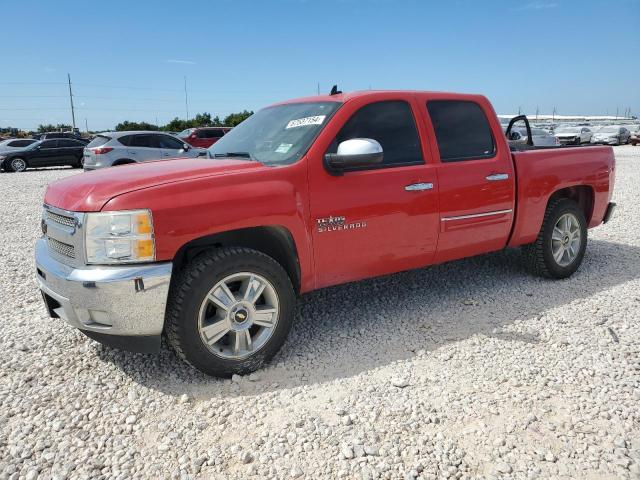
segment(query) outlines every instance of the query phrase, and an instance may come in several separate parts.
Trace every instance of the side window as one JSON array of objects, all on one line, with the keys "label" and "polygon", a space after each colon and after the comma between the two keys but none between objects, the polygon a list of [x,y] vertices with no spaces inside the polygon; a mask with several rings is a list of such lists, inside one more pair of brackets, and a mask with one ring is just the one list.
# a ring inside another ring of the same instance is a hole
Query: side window
[{"label": "side window", "polygon": [[157,139],[159,143],[159,148],[172,149],[176,149],[178,150],[182,149],[184,144],[176,139],[167,135],[156,135]]},{"label": "side window", "polygon": [[224,135],[224,131],[219,129],[215,129],[213,130],[209,130],[205,131],[205,138],[220,138]]},{"label": "side window", "polygon": [[58,140],[53,140],[44,140],[40,145],[41,148],[46,149],[53,148],[57,148],[58,146]]},{"label": "side window", "polygon": [[445,100],[433,100],[426,103],[434,127],[440,156],[442,162],[451,162],[480,159],[493,157],[495,153],[495,144],[488,120],[481,108],[477,103],[469,101]]},{"label": "side window", "polygon": [[64,147],[68,148],[71,147],[76,147],[80,146],[80,143],[76,141],[68,139],[62,139],[60,140],[59,141],[59,147]]},{"label": "side window", "polygon": [[383,101],[366,105],[355,112],[338,133],[330,149],[335,152],[339,143],[353,138],[368,138],[376,140],[381,144],[383,151],[383,166],[391,166],[423,163],[423,158],[416,126],[410,105],[404,101]]},{"label": "side window", "polygon": [[[130,146],[130,143],[133,138],[133,135],[125,135],[125,136],[118,138],[117,141],[121,144],[125,146]],[[97,140],[92,141],[92,142],[91,146],[99,146],[105,143],[109,140],[108,137],[102,137],[106,139],[104,142],[97,144],[99,143],[93,144]]]},{"label": "side window", "polygon": [[151,136],[149,135],[133,135],[129,143],[129,146],[134,147],[143,147],[148,148],[152,147]]}]

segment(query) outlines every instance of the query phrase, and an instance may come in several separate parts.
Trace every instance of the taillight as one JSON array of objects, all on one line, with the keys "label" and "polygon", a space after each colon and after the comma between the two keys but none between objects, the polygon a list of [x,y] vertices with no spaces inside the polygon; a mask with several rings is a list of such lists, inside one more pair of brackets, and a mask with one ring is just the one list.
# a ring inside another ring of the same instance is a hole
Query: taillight
[{"label": "taillight", "polygon": [[96,155],[105,154],[113,150],[113,147],[99,147],[97,148],[92,148],[91,151]]}]

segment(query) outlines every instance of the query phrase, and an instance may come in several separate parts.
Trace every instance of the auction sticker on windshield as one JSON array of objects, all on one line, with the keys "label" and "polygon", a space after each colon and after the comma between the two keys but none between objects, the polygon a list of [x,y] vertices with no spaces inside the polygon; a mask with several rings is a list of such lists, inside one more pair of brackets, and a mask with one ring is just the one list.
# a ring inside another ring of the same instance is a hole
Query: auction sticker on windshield
[{"label": "auction sticker on windshield", "polygon": [[275,152],[278,153],[286,153],[290,150],[293,145],[293,144],[286,143],[282,143],[276,148]]},{"label": "auction sticker on windshield", "polygon": [[297,119],[289,121],[285,128],[286,129],[294,128],[303,126],[312,125],[321,125],[324,121],[327,115],[317,115],[319,116],[314,116]]}]

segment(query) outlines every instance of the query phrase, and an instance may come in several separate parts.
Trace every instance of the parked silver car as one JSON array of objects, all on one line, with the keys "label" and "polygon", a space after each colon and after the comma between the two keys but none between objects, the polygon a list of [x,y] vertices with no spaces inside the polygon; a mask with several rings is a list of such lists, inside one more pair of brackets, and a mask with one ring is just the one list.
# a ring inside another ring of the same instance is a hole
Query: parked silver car
[{"label": "parked silver car", "polygon": [[620,145],[629,143],[631,134],[627,128],[615,125],[611,125],[602,127],[594,133],[590,143],[595,143],[615,145]]},{"label": "parked silver car", "polygon": [[593,133],[590,128],[583,126],[562,126],[555,129],[554,134],[561,144],[570,144],[579,145],[585,143],[590,143]]},{"label": "parked silver car", "polygon": [[0,142],[0,152],[4,153],[22,149],[38,141],[34,139],[23,139],[15,138],[6,140]]},{"label": "parked silver car", "polygon": [[84,149],[83,162],[84,170],[90,170],[126,164],[180,157],[193,158],[206,155],[206,150],[194,147],[167,133],[151,131],[124,131],[122,132],[108,132],[97,135]]},{"label": "parked silver car", "polygon": [[[545,130],[538,128],[531,128],[532,140],[534,146],[554,146],[558,145],[558,141],[555,136]],[[527,132],[525,128],[518,128],[512,130],[510,134],[510,142],[517,143],[527,143]]]}]

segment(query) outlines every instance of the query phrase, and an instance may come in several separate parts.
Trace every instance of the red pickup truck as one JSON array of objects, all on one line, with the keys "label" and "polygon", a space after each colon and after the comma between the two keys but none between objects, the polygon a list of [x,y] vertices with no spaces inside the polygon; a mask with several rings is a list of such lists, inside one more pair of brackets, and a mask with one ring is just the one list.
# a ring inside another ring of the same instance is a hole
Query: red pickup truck
[{"label": "red pickup truck", "polygon": [[178,355],[209,375],[225,376],[248,373],[260,367],[280,349],[293,323],[296,295],[331,285],[412,269],[521,245],[525,262],[535,273],[552,278],[568,277],[580,266],[587,244],[587,229],[607,221],[613,212],[614,156],[611,147],[510,147],[490,102],[484,96],[410,91],[365,91],[292,100],[264,108],[224,136],[208,150],[208,158],[166,160],[78,174],[50,184],[45,195],[41,237],[36,246],[37,279],[51,317],[59,317],[104,344],[141,352],[157,351],[163,333]]}]

